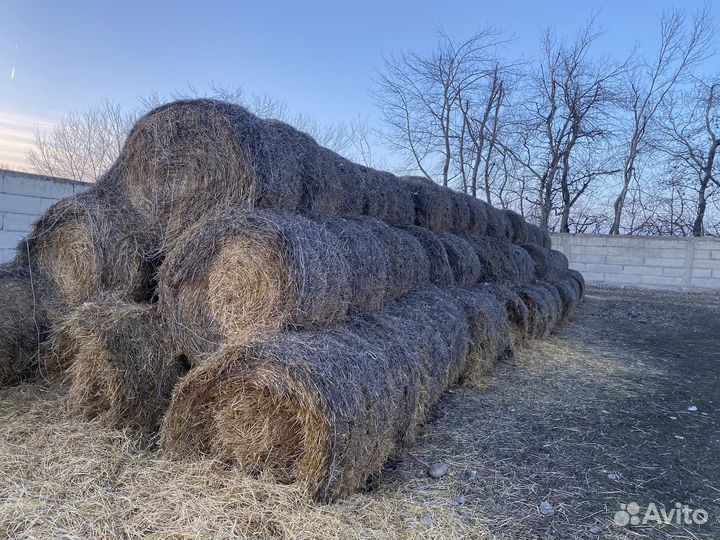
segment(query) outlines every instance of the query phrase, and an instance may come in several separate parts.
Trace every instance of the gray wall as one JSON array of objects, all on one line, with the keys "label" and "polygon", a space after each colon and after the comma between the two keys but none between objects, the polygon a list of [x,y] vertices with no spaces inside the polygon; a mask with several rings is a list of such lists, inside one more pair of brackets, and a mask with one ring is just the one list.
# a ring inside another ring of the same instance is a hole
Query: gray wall
[{"label": "gray wall", "polygon": [[552,234],[552,246],[566,255],[572,268],[582,272],[587,282],[653,288],[685,290],[720,289],[720,239],[703,238],[649,237],[627,236],[590,235]]},{"label": "gray wall", "polygon": [[29,234],[33,222],[49,207],[58,200],[86,190],[89,185],[85,183],[30,174],[0,169],[0,262],[8,262],[14,255],[15,248],[20,240]]}]

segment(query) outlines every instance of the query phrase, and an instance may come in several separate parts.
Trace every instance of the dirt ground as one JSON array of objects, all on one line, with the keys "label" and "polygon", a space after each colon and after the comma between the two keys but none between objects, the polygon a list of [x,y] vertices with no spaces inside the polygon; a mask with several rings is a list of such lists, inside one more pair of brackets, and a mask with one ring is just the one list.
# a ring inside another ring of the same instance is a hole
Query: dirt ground
[{"label": "dirt ground", "polygon": [[[62,385],[50,382],[0,390],[0,536],[11,538],[515,538],[719,538],[720,528],[720,295],[591,288],[574,320],[545,341],[535,343],[498,367],[485,389],[454,388],[437,404],[417,443],[360,494],[326,506],[308,501],[300,489],[248,477],[209,461],[186,463],[169,460],[131,433],[108,429],[95,421],[87,422],[68,415]],[[667,513],[678,503],[707,512],[707,523],[684,523],[673,516],[668,524],[642,520],[650,506]],[[428,477],[427,466],[435,462],[446,464],[449,472],[439,480]],[[613,522],[620,509],[619,521],[636,519],[625,527]]]}]

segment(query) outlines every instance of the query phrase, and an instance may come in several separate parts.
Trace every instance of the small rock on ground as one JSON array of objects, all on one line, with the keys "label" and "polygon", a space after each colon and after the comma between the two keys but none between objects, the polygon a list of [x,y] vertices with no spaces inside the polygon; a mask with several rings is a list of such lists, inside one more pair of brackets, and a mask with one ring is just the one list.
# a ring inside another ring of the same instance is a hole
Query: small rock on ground
[{"label": "small rock on ground", "polygon": [[428,474],[431,478],[438,479],[444,477],[448,472],[448,468],[445,464],[441,463],[433,463],[428,469]]}]

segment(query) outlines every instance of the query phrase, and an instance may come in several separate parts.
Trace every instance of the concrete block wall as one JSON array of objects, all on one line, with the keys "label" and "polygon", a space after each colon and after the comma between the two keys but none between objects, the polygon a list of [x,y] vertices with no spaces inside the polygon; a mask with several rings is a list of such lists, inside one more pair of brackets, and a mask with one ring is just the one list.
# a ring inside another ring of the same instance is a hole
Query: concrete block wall
[{"label": "concrete block wall", "polygon": [[572,268],[582,272],[587,282],[661,289],[686,290],[720,289],[720,238],[696,238],[551,234],[553,247],[566,255]]},{"label": "concrete block wall", "polygon": [[74,181],[0,169],[0,262],[7,262],[13,258],[17,244],[30,232],[33,223],[44,211],[57,201],[88,189],[90,184]]}]

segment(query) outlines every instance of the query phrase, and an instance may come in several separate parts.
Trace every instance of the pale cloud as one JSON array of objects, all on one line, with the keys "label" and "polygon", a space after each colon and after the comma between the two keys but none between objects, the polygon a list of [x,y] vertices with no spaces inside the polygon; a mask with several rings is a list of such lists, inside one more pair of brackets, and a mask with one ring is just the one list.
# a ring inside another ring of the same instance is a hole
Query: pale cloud
[{"label": "pale cloud", "polygon": [[13,66],[11,72],[11,80],[15,79],[15,66]]},{"label": "pale cloud", "polygon": [[36,127],[43,131],[51,129],[60,116],[51,113],[46,116],[22,114],[0,110],[0,163],[9,166],[10,168],[22,170],[26,168],[26,158],[28,150],[32,149],[34,138],[34,131]]}]

